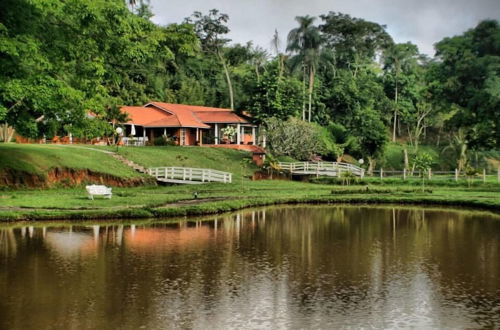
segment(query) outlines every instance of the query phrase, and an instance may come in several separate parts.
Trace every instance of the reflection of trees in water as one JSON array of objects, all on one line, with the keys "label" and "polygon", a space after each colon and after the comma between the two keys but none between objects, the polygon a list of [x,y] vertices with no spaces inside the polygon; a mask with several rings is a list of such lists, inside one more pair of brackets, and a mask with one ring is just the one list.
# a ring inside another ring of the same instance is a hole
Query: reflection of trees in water
[{"label": "reflection of trees in water", "polygon": [[[96,325],[121,324],[125,319],[131,328],[140,327],[146,319],[149,326],[160,326],[176,320],[188,327],[197,327],[203,318],[219,325],[224,324],[224,318],[233,319],[236,315],[229,317],[227,311],[241,310],[240,317],[248,317],[248,313],[276,313],[284,318],[313,313],[328,315],[335,313],[374,310],[382,317],[392,310],[404,313],[397,304],[387,305],[383,303],[406,292],[417,298],[406,303],[407,308],[418,308],[417,303],[425,300],[432,309],[438,295],[446,298],[459,290],[470,292],[477,290],[492,292],[498,288],[499,268],[499,221],[458,212],[428,211],[422,209],[312,206],[271,208],[266,211],[247,211],[232,215],[219,216],[210,221],[186,221],[172,224],[75,226],[67,228],[0,229],[0,255],[11,257],[7,264],[4,257],[0,259],[0,282],[8,266],[23,272],[19,279],[14,279],[0,298],[19,296],[19,292],[34,292],[43,296],[48,306],[58,306],[49,312],[63,326],[85,327],[85,317]],[[83,238],[72,242],[74,251],[65,257],[60,252],[66,248],[62,243],[70,235]],[[11,304],[13,311],[23,311],[25,301],[17,300]],[[45,320],[34,318],[43,327]],[[33,282],[35,263],[37,284]],[[457,282],[467,287],[453,287]]]},{"label": "reflection of trees in water", "polygon": [[15,256],[17,251],[17,244],[16,240],[14,236],[14,233],[12,228],[7,228],[9,229],[0,230],[0,255],[7,256]]}]

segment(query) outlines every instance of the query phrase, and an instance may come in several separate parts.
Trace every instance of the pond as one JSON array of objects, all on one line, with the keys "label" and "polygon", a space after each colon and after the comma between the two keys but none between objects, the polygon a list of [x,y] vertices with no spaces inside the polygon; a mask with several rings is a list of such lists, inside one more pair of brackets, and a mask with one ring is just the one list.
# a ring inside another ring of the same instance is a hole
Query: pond
[{"label": "pond", "polygon": [[428,328],[472,328],[500,326],[500,216],[484,212],[416,207],[334,206],[281,206],[201,219],[190,219],[177,222],[142,222],[88,223],[6,224],[0,226],[0,329],[66,329],[265,328],[398,328],[405,327]]}]

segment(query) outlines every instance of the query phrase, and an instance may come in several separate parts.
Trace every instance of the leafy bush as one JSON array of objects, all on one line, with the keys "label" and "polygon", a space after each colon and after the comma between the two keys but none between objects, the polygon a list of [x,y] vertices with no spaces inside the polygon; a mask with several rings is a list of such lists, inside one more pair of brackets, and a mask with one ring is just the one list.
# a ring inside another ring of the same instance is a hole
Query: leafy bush
[{"label": "leafy bush", "polygon": [[164,136],[159,136],[161,137],[156,137],[153,141],[153,145],[158,146],[162,146],[175,145],[175,142],[171,138]]},{"label": "leafy bush", "polygon": [[270,118],[264,122],[264,129],[268,145],[268,149],[274,156],[289,156],[295,159],[302,160],[308,160],[317,155],[327,155],[329,151],[324,138],[321,137],[321,129],[318,125],[299,120],[295,118],[291,118],[285,121],[275,118]]}]

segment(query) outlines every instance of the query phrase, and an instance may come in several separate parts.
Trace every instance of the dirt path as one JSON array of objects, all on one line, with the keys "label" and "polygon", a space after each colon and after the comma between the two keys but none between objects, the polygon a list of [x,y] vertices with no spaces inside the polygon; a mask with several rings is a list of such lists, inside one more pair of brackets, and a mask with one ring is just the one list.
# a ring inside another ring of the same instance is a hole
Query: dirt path
[{"label": "dirt path", "polygon": [[230,198],[226,197],[214,197],[210,198],[202,198],[196,199],[182,200],[177,202],[165,204],[157,208],[175,208],[179,207],[186,206],[198,205],[203,203],[216,201],[227,200],[232,200],[237,199],[234,197]]},{"label": "dirt path", "polygon": [[[70,208],[44,208],[30,207],[0,206],[0,211],[84,211],[86,210],[91,211],[100,210],[139,209],[144,207],[147,205],[134,205],[125,207],[121,206],[99,207]],[[231,200],[238,199],[235,197],[213,197],[209,198],[205,198],[193,199],[181,200],[176,202],[168,203],[154,208],[159,208],[163,209],[168,208],[176,208],[186,206],[190,206],[197,205],[209,202],[219,201],[224,200]]]}]

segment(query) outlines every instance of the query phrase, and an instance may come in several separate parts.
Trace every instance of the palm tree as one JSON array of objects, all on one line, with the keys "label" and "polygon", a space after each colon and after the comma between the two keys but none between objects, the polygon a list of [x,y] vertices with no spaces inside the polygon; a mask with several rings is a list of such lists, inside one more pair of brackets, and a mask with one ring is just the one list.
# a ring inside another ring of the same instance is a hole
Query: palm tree
[{"label": "palm tree", "polygon": [[388,48],[384,53],[384,66],[385,70],[393,74],[395,80],[394,101],[393,130],[392,141],[396,142],[396,134],[398,110],[399,84],[399,76],[402,71],[409,70],[413,66],[417,66],[418,49],[416,46],[408,42],[409,43],[395,44]]},{"label": "palm tree", "polygon": [[454,157],[457,159],[457,169],[459,173],[466,169],[468,161],[468,141],[464,129],[460,128],[456,132],[452,133],[451,137],[450,144],[444,148],[443,147],[442,153],[449,151],[450,149]]},{"label": "palm tree", "polygon": [[254,68],[256,74],[257,80],[258,82],[260,79],[260,71],[263,67],[265,71],[265,65],[269,58],[269,54],[266,50],[259,46],[253,47],[252,42],[248,42],[247,45],[248,52],[250,57],[249,61],[250,63]]},{"label": "palm tree", "polygon": [[[322,38],[318,27],[313,24],[316,18],[308,15],[304,16],[298,16],[295,18],[299,25],[300,26],[290,31],[288,35],[287,50],[295,54],[291,64],[296,67],[298,63],[302,63],[304,78],[307,73],[309,75],[308,94],[308,121],[311,122],[312,102],[312,95],[315,78],[315,73],[320,56],[320,52],[322,43]],[[303,119],[305,119],[305,109],[303,109]]]},{"label": "palm tree", "polygon": [[277,58],[278,58],[278,77],[280,80],[283,75],[285,66],[284,63],[286,57],[285,56],[281,51],[281,42],[277,29],[275,29],[275,32],[271,41],[271,48],[274,52],[275,53]]}]

